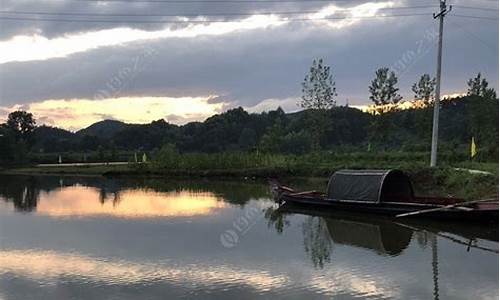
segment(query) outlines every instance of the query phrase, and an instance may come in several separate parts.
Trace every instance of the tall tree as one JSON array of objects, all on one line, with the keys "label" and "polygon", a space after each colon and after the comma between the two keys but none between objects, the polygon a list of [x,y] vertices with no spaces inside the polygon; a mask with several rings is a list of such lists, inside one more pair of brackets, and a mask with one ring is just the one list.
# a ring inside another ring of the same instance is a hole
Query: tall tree
[{"label": "tall tree", "polygon": [[334,97],[337,96],[335,84],[331,70],[329,66],[324,65],[323,59],[315,59],[307,75],[306,75],[302,84],[302,97],[299,106],[306,109],[312,109],[307,113],[307,117],[312,138],[313,148],[316,150],[320,149],[321,139],[324,135],[328,122],[327,110],[336,106],[336,101]]},{"label": "tall tree", "polygon": [[36,122],[32,114],[25,111],[14,111],[8,115],[7,122],[2,126],[0,142],[9,143],[2,150],[6,156],[11,158],[6,160],[7,163],[19,163],[27,161],[27,155],[33,143],[33,131],[34,131]]},{"label": "tall tree", "polygon": [[6,123],[7,127],[13,131],[20,138],[27,139],[31,134],[35,128],[36,122],[32,114],[25,111],[14,111],[8,115],[8,118]]},{"label": "tall tree", "polygon": [[376,77],[371,83],[369,87],[370,95],[371,93],[370,99],[377,105],[396,104],[403,98],[398,94],[399,88],[396,87],[398,80],[394,72],[392,71],[389,72],[389,68],[386,67],[377,69],[375,73]]},{"label": "tall tree", "polygon": [[479,72],[476,77],[469,79],[467,83],[468,87],[468,91],[467,94],[470,95],[479,96],[488,99],[495,99],[496,97],[496,93],[494,89],[492,88],[488,88],[488,83],[486,79],[481,77],[481,73]]},{"label": "tall tree", "polygon": [[423,74],[418,82],[414,83],[412,87],[412,91],[414,92],[414,98],[417,99],[422,100],[426,103],[429,103],[430,101],[434,96],[435,87],[436,83],[436,79],[435,78],[431,78],[429,74]]},{"label": "tall tree", "polygon": [[306,75],[302,84],[302,98],[299,104],[300,107],[307,109],[329,109],[335,106],[336,104],[334,97],[337,96],[335,84],[330,67],[324,65],[323,59],[315,59],[307,75]]}]

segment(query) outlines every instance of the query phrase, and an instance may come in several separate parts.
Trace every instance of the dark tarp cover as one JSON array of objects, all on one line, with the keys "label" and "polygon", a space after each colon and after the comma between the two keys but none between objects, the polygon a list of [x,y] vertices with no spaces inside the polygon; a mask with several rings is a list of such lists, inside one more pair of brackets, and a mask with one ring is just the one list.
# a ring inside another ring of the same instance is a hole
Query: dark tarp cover
[{"label": "dark tarp cover", "polygon": [[334,173],[331,177],[328,184],[327,191],[328,199],[335,201],[360,201],[376,203],[383,202],[391,202],[412,201],[414,196],[412,185],[408,177],[402,172],[398,170],[341,170]]}]

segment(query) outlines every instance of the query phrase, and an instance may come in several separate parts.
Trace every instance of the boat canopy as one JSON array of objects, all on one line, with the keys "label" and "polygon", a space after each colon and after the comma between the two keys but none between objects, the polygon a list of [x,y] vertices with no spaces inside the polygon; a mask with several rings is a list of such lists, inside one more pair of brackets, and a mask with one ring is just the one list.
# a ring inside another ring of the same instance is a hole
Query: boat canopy
[{"label": "boat canopy", "polygon": [[332,218],[325,218],[329,234],[334,242],[338,244],[347,245],[372,250],[381,255],[399,255],[407,248],[411,241],[413,232],[409,229],[391,222],[376,220],[372,220],[365,217],[363,219],[359,218],[352,219]]},{"label": "boat canopy", "polygon": [[375,203],[386,202],[412,202],[414,195],[412,184],[408,176],[400,170],[339,170],[332,175],[328,183],[327,192],[328,199],[332,201],[355,201]]}]

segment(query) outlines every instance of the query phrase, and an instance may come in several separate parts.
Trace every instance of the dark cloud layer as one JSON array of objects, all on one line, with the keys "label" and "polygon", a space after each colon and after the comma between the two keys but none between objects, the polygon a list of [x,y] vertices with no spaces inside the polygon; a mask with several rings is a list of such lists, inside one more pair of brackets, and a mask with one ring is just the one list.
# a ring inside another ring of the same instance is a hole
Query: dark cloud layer
[{"label": "dark cloud layer", "polygon": [[[300,84],[313,58],[322,57],[332,66],[339,94],[338,101],[343,104],[347,97],[352,105],[367,103],[368,95],[368,85],[378,67],[394,65],[405,57],[405,66],[400,74],[400,88],[404,96],[411,97],[410,89],[413,82],[423,73],[435,74],[436,43],[426,41],[426,33],[437,29],[437,23],[429,16],[375,20],[364,20],[357,24],[340,29],[334,29],[323,26],[313,26],[309,23],[291,23],[283,26],[247,31],[240,31],[218,36],[201,36],[194,38],[172,38],[131,43],[115,47],[104,47],[62,58],[56,58],[43,61],[15,62],[3,64],[0,69],[1,105],[5,106],[48,99],[88,98],[93,99],[121,96],[205,96],[210,94],[221,96],[210,101],[230,101],[235,105],[252,106],[265,99],[274,98],[280,99],[300,96]],[[443,70],[443,92],[448,93],[465,90],[465,81],[479,71],[483,72],[494,87],[498,88],[498,23],[448,17],[445,30]],[[39,28],[48,36],[84,29],[46,25]],[[60,9],[68,10],[75,2],[61,1],[65,6]],[[7,29],[22,32],[30,29],[26,27]],[[239,8],[243,11],[249,8]]]},{"label": "dark cloud layer", "polygon": [[[326,4],[318,2],[303,3],[299,2],[277,3],[187,3],[127,2],[108,2],[78,1],[72,0],[46,1],[32,0],[34,1],[3,0],[0,4],[2,11],[28,11],[32,12],[69,13],[110,14],[161,15],[170,15],[164,17],[158,16],[141,16],[137,17],[127,16],[104,17],[76,16],[66,16],[62,15],[56,16],[45,15],[38,17],[47,19],[102,20],[126,21],[122,23],[57,22],[35,21],[22,21],[0,20],[0,40],[6,39],[16,34],[32,34],[37,33],[50,38],[59,36],[64,34],[98,30],[119,27],[132,27],[147,30],[157,30],[166,27],[181,27],[186,25],[167,25],[159,23],[147,24],[125,22],[129,21],[140,21],[144,20],[153,21],[176,20],[171,15],[178,16],[184,16],[232,14],[242,14],[270,12],[305,11],[316,11]],[[211,16],[212,19],[221,20],[245,18],[247,16]],[[10,13],[1,16],[37,18],[37,15],[20,15]],[[341,7],[348,5],[344,1],[336,4]]]}]

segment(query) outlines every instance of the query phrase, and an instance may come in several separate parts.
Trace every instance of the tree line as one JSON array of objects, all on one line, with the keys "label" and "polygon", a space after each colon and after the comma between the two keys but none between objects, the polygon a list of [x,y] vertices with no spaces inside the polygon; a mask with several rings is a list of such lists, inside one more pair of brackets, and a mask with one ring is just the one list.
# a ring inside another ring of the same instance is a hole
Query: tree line
[{"label": "tree line", "polygon": [[[336,101],[333,97],[337,96],[336,89],[336,84],[333,78],[333,72],[330,66],[326,66],[323,59],[315,59],[303,81],[302,86],[302,98],[298,105],[303,108],[308,109],[328,109],[336,106]],[[380,67],[375,72],[375,77],[371,82],[368,88],[370,94],[369,98],[376,106],[400,103],[399,102],[404,98],[399,94],[398,81],[396,74],[387,67]],[[412,86],[412,90],[415,100],[421,100],[428,104],[434,100],[434,95],[436,83],[436,78],[431,78],[430,74],[423,74]],[[479,96],[488,99],[493,99],[497,98],[496,92],[494,88],[488,87],[489,83],[479,72],[476,76],[467,81],[467,96]]]},{"label": "tree line", "polygon": [[[192,122],[182,126],[171,124],[162,119],[146,124],[128,124],[117,121],[102,121],[76,133],[49,126],[37,126],[34,116],[30,112],[18,111],[9,114],[7,122],[0,125],[0,163],[4,164],[37,161],[46,153],[87,153],[96,160],[116,158],[121,151],[135,151],[154,152],[166,145],[181,153],[256,152],[299,154],[317,151],[429,151],[432,123],[432,106],[435,80],[425,73],[412,87],[416,100],[423,101],[424,105],[404,110],[394,107],[381,113],[366,112],[347,106],[337,106],[335,98],[337,94],[332,70],[320,59],[314,61],[302,84],[302,97],[298,104],[304,110],[287,114],[281,108],[263,113],[249,113],[240,107],[213,116],[202,122]],[[482,159],[496,160],[498,156],[498,102],[495,91],[488,87],[488,81],[479,74],[467,82],[469,95],[443,101],[440,128],[440,150],[465,155],[467,146],[472,136],[476,139]],[[377,107],[396,104],[401,100],[395,74],[387,68],[381,68],[375,72],[375,78],[369,86],[370,98]]]}]

